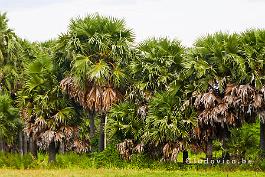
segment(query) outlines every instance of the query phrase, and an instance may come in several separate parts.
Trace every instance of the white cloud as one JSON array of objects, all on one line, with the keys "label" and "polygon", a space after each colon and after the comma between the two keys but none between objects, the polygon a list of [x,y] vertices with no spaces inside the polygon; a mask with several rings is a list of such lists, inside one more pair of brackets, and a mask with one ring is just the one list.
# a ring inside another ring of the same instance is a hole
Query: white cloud
[{"label": "white cloud", "polygon": [[54,38],[59,34],[66,31],[70,19],[79,15],[83,15],[97,12],[104,15],[109,15],[125,19],[129,27],[134,29],[138,41],[151,37],[167,36],[171,38],[178,38],[186,45],[191,45],[196,38],[207,33],[211,33],[219,31],[239,32],[251,27],[258,28],[264,28],[265,24],[264,15],[265,2],[261,0],[182,0],[93,0],[68,0],[66,1],[50,2],[50,3],[26,7],[14,7],[8,6],[7,10],[10,20],[10,24],[20,36],[32,40],[46,40],[50,38]]}]

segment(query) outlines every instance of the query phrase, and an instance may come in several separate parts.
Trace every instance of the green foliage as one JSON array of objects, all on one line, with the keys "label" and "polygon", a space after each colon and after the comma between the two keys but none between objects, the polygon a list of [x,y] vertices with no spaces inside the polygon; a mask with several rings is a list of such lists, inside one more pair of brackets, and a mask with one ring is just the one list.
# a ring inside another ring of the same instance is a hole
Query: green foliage
[{"label": "green foliage", "polygon": [[146,123],[145,132],[143,137],[148,143],[148,141],[152,142],[157,145],[157,144],[170,142],[183,141],[183,140],[188,141],[189,139],[189,132],[196,122],[193,116],[189,117],[185,116],[185,111],[182,105],[183,103],[182,99],[174,92],[161,92],[163,93],[158,93],[154,95],[149,104],[149,111],[146,119]]},{"label": "green foliage", "polygon": [[234,155],[238,158],[244,158],[257,159],[259,150],[257,150],[259,147],[259,122],[258,122],[253,125],[254,124],[244,124],[241,128],[237,129],[237,128],[231,130],[231,136],[229,139],[227,143],[227,150],[230,154]]},{"label": "green foliage", "polygon": [[1,167],[5,167],[17,169],[26,169],[36,167],[35,161],[34,163],[34,159],[30,154],[22,156],[19,154],[15,154],[7,153],[9,154],[0,153],[0,165]]},{"label": "green foliage", "polygon": [[113,145],[109,145],[104,151],[97,153],[93,154],[92,156],[94,160],[94,167],[98,168],[102,167],[111,168],[117,167],[119,168],[123,168],[126,163],[121,159],[117,150],[115,146]]},{"label": "green foliage", "polygon": [[18,154],[6,154],[0,153],[0,164],[1,168],[22,169],[77,169],[75,168],[82,169],[100,168],[109,169],[138,169],[145,170],[143,169],[156,170],[165,170],[169,171],[180,170],[193,170],[222,171],[226,171],[251,170],[260,171],[265,170],[264,161],[256,161],[255,163],[247,164],[217,164],[213,165],[203,164],[190,164],[186,165],[181,163],[167,162],[160,162],[154,159],[150,159],[147,155],[143,154],[134,154],[130,161],[123,161],[120,157],[114,146],[111,146],[102,152],[98,152],[91,154],[78,154],[74,153],[58,154],[57,161],[51,164],[48,163],[48,156],[45,154],[38,154],[39,159],[34,159],[30,154],[22,156]]},{"label": "green foliage", "polygon": [[154,93],[158,91],[162,91],[168,89],[169,85],[173,82],[179,79],[179,73],[181,69],[182,56],[184,53],[184,48],[179,41],[175,40],[170,40],[166,38],[161,38],[157,39],[153,38],[143,42],[139,44],[137,49],[137,53],[130,64],[130,70],[134,79],[134,86],[141,91]]},{"label": "green foliage", "polygon": [[248,70],[252,71],[251,72],[252,79],[254,83],[256,88],[261,88],[262,86],[265,82],[264,74],[265,50],[264,44],[265,38],[265,31],[263,30],[256,29],[252,29],[250,30],[246,30],[245,32],[241,33],[240,43],[242,47],[242,51],[244,51],[244,57],[248,65],[247,66]]},{"label": "green foliage", "polygon": [[[73,140],[74,135],[77,141],[78,129],[73,128],[81,122],[82,122],[79,109],[74,109],[74,104],[64,96],[60,88],[58,79],[56,76],[56,72],[53,61],[50,55],[40,50],[35,55],[36,58],[30,63],[29,63],[25,69],[26,82],[24,86],[19,93],[18,101],[20,108],[23,112],[22,116],[25,126],[25,131],[32,136],[34,136],[35,140],[44,144],[48,146],[50,142],[55,141],[59,142],[64,140],[68,143]],[[69,146],[73,146],[71,142]]]},{"label": "green foliage", "polygon": [[[73,144],[80,144],[86,148],[90,145],[97,145],[97,136],[89,143],[83,144],[76,140],[89,140],[89,122],[86,118],[85,111],[62,93],[59,83],[64,78],[70,76],[79,85],[71,90],[73,97],[78,97],[78,102],[88,105],[86,108],[96,107],[101,108],[102,100],[106,102],[105,110],[107,114],[107,130],[109,138],[109,142],[114,143],[127,139],[131,139],[135,142],[144,142],[149,145],[162,145],[168,142],[184,141],[190,143],[193,128],[199,124],[194,120],[197,116],[192,106],[194,101],[192,94],[202,93],[216,82],[220,96],[224,94],[223,86],[227,83],[239,84],[249,84],[260,90],[265,82],[264,72],[265,52],[265,30],[248,30],[240,34],[230,34],[220,32],[200,38],[188,49],[182,46],[178,40],[171,40],[167,38],[152,38],[144,41],[135,46],[133,42],[135,37],[131,29],[127,28],[124,20],[95,14],[77,18],[71,20],[68,31],[57,39],[41,43],[33,43],[20,39],[8,26],[8,20],[5,13],[0,13],[0,138],[8,143],[17,141],[17,133],[23,120],[25,131],[40,142],[46,142],[42,147],[53,141],[61,141],[68,140],[68,152],[74,149]],[[149,157],[147,153],[139,154],[133,154],[130,161],[124,162],[117,151],[115,145],[111,144],[102,152],[95,152],[80,155],[75,153],[59,154],[57,162],[47,166],[47,156],[40,154],[38,160],[34,160],[30,155],[21,156],[17,154],[0,154],[0,166],[15,168],[66,168],[70,167],[140,168],[160,169],[209,168],[199,164],[185,166],[178,163],[163,163]],[[233,156],[255,159],[258,161],[251,166],[242,165],[238,168],[265,169],[264,161],[255,158],[258,152],[258,124],[252,124],[230,130],[231,136],[228,141],[226,150]],[[234,169],[231,165],[216,165],[215,168]],[[124,95],[124,100],[115,105],[108,111],[109,107]],[[224,150],[220,143],[215,141],[219,151]],[[22,119],[18,120],[19,110]]]},{"label": "green foliage", "polygon": [[121,103],[116,105],[112,107],[108,114],[108,122],[107,127],[109,134],[110,138],[116,137],[116,138],[120,140],[129,139],[133,139],[137,141],[139,141],[143,133],[145,124],[144,119],[140,117],[137,113],[137,108],[135,104],[130,102],[123,102]]},{"label": "green foliage", "polygon": [[17,130],[19,129],[20,125],[20,121],[18,118],[18,110],[17,108],[13,106],[13,101],[10,97],[9,95],[3,94],[5,95],[0,95],[0,137],[10,142],[13,142],[15,138],[16,140]]},{"label": "green foliage", "polygon": [[127,83],[126,78],[127,73],[126,66],[131,57],[130,50],[132,43],[134,40],[134,35],[131,29],[126,29],[125,21],[111,17],[106,17],[96,14],[92,15],[89,15],[83,18],[72,19],[69,26],[68,32],[59,37],[58,44],[56,51],[57,54],[62,51],[67,55],[64,55],[64,60],[70,60],[72,65],[71,74],[74,75],[79,85],[83,88],[87,87],[87,82],[91,82],[97,85],[103,86],[112,84],[116,87],[120,87]]}]

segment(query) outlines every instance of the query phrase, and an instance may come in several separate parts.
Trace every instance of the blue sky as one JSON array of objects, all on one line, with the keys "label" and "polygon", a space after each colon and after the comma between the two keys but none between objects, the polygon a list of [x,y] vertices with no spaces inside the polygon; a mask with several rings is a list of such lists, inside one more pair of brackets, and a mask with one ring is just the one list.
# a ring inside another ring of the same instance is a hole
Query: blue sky
[{"label": "blue sky", "polygon": [[17,34],[32,41],[42,41],[54,38],[59,34],[66,31],[69,21],[72,17],[83,16],[86,14],[98,12],[100,14],[113,16],[125,19],[129,28],[133,28],[136,34],[137,41],[143,40],[149,37],[158,37],[167,36],[171,38],[176,38],[182,41],[184,45],[190,46],[196,38],[205,34],[220,31],[231,32],[240,32],[250,28],[265,28],[265,0],[0,0],[0,11],[7,11],[10,26],[15,30]]}]

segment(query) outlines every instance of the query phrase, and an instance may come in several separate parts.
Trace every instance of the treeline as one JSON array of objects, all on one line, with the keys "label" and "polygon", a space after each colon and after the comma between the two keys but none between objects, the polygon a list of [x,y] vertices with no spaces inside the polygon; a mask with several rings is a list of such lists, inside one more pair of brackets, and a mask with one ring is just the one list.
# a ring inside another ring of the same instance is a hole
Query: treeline
[{"label": "treeline", "polygon": [[[6,13],[1,13],[0,19],[0,151],[5,152],[18,152],[22,155],[30,152],[36,159],[38,152],[48,152],[50,162],[55,161],[57,152],[62,153],[72,151],[78,153],[89,153],[104,150],[106,146],[115,144],[119,153],[124,160],[130,160],[132,153],[145,153],[149,158],[167,161],[176,161],[178,153],[183,152],[183,163],[187,162],[188,152],[204,152],[209,160],[213,158],[214,143],[219,144],[223,159],[239,159],[244,158],[248,149],[254,148],[258,155],[259,159],[263,159],[265,154],[265,72],[264,68],[265,56],[265,30],[252,29],[238,34],[229,34],[220,32],[202,37],[195,41],[193,47],[185,47],[178,40],[165,38],[152,38],[139,43],[134,43],[135,36],[132,30],[126,27],[124,20],[92,14],[82,18],[71,19],[67,32],[63,33],[55,39],[44,42],[30,42],[19,37],[8,27]],[[251,127],[256,127],[260,122],[260,149],[255,144],[257,133],[252,134]]]}]

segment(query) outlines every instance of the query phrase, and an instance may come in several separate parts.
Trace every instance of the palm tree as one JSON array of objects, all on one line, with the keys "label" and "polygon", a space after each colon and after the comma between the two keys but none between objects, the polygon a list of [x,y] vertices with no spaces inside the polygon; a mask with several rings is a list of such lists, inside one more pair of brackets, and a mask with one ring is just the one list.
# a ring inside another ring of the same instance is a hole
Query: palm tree
[{"label": "palm tree", "polygon": [[[24,53],[24,49],[22,45],[23,45],[24,41],[23,41],[17,37],[15,33],[8,26],[8,20],[5,13],[0,13],[0,90],[1,94],[6,95],[10,95],[13,101],[12,106],[16,106],[15,101],[17,95],[17,91],[22,87],[23,83],[23,62],[26,58]],[[20,135],[22,131],[22,125],[19,125],[20,129]],[[20,152],[22,148],[22,146],[21,145],[20,148]],[[21,140],[21,138],[18,139]],[[22,142],[19,143],[22,144]]]},{"label": "palm tree", "polygon": [[44,149],[48,149],[49,153],[49,162],[52,162],[56,160],[56,145],[63,141],[68,142],[69,146],[68,148],[88,150],[88,144],[81,142],[78,138],[79,129],[77,127],[78,122],[80,122],[77,118],[78,116],[77,111],[73,108],[71,103],[65,98],[60,90],[59,83],[54,73],[55,73],[51,57],[47,54],[43,54],[41,51],[36,55],[36,59],[27,66],[26,71],[26,80],[25,87],[21,91],[19,97],[19,101],[21,109],[21,116],[25,123],[25,132]]},{"label": "palm tree", "polygon": [[3,152],[4,152],[4,143],[14,143],[16,139],[17,133],[17,131],[20,126],[20,122],[18,118],[18,109],[13,106],[13,101],[8,94],[3,94],[0,92],[1,93],[0,98],[0,142],[0,151]]},{"label": "palm tree", "polygon": [[[265,31],[263,30],[256,30],[252,29],[254,30],[248,30],[242,33],[241,36],[242,50],[243,48],[245,60],[247,60],[249,69],[252,71],[253,83],[254,81],[253,85],[258,89],[261,89],[259,93],[257,95],[261,94],[260,96],[264,95],[264,83],[264,74],[265,76],[264,69],[265,69],[263,64],[265,59],[265,50],[264,46],[265,40]],[[265,135],[264,110],[262,105],[259,110],[258,109],[260,120],[260,143],[261,157],[264,158],[265,156]],[[259,101],[264,101],[264,99],[260,99]],[[258,98],[257,96],[256,99]]]},{"label": "palm tree", "polygon": [[[220,122],[215,119],[209,118],[204,115],[212,115],[211,110],[217,106],[222,102],[219,96],[223,95],[224,83],[225,79],[227,75],[232,76],[227,79],[234,79],[236,80],[239,74],[231,72],[230,68],[232,68],[233,64],[233,60],[239,51],[237,46],[238,40],[238,36],[234,34],[235,35],[230,35],[222,33],[215,33],[217,34],[207,36],[203,38],[199,39],[195,42],[195,47],[189,50],[183,63],[185,74],[191,84],[188,85],[186,90],[192,92],[196,98],[195,102],[191,101],[190,103],[195,105],[195,107],[198,111],[198,126],[200,131],[196,131],[200,139],[204,139],[208,145],[208,157],[211,158],[212,139],[216,137],[216,131],[220,132],[219,131],[219,127],[226,129],[226,123],[221,126]],[[218,123],[218,128],[216,127],[215,123]],[[204,92],[204,95],[200,94]]]},{"label": "palm tree", "polygon": [[132,139],[136,142],[140,143],[141,141],[141,137],[144,131],[145,120],[144,119],[137,111],[137,104],[136,106],[133,102],[125,101],[113,106],[110,110],[108,114],[109,121],[108,122],[107,128],[109,132],[110,137],[116,137],[116,139],[124,141],[126,139]]},{"label": "palm tree", "polygon": [[[131,57],[130,47],[134,39],[134,36],[131,30],[126,28],[124,20],[122,20],[110,17],[104,17],[97,14],[84,17],[71,20],[68,32],[60,37],[58,42],[61,51],[63,50],[65,54],[65,59],[71,59],[71,74],[61,82],[62,89],[66,91],[69,95],[82,105],[83,107],[91,112],[97,112],[100,116],[100,131],[99,150],[102,151],[105,146],[105,140],[104,129],[106,121],[106,115],[112,104],[122,99],[126,85],[127,74],[126,65]],[[93,129],[93,118],[92,116],[91,123],[91,129]],[[93,134],[94,129],[91,133]]]},{"label": "palm tree", "polygon": [[[163,159],[166,160],[176,161],[177,154],[181,151],[186,151],[188,144],[190,141],[190,132],[196,123],[196,121],[193,116],[195,114],[190,114],[185,106],[181,97],[181,90],[178,91],[174,90],[160,93],[156,93],[150,102],[148,106],[149,110],[146,120],[146,124],[145,131],[143,135],[144,140],[156,146],[159,145],[163,145]],[[184,162],[187,160],[185,158]]]},{"label": "palm tree", "polygon": [[[154,151],[154,148],[158,147],[158,151],[162,152],[159,146],[177,145],[177,141],[182,138],[180,133],[172,132],[164,132],[163,139],[160,140],[158,135],[164,131],[165,127],[167,131],[171,131],[168,127],[175,125],[175,130],[184,133],[184,130],[177,126],[181,120],[176,113],[180,111],[175,108],[181,104],[175,101],[179,99],[184,100],[184,95],[181,90],[184,88],[181,71],[182,69],[182,63],[184,51],[184,48],[178,40],[170,40],[166,38],[161,38],[157,39],[153,38],[145,41],[139,44],[135,52],[135,56],[130,65],[130,70],[133,78],[132,83],[128,91],[127,99],[132,101],[138,105],[136,109],[141,115],[147,125],[144,129],[145,132],[142,137],[147,144],[147,146],[151,145],[151,151]],[[159,106],[163,109],[168,109],[171,118],[169,118],[166,112],[159,112]],[[164,126],[155,124],[160,121],[166,124]],[[158,104],[162,104],[157,106],[155,105],[156,100]],[[166,119],[173,119],[168,122]],[[164,102],[158,100],[161,98]],[[158,97],[160,93],[162,96]]]},{"label": "palm tree", "polygon": [[144,144],[142,140],[142,136],[144,132],[145,122],[145,118],[138,110],[138,105],[128,100],[123,102],[122,102],[113,106],[107,114],[108,118],[107,130],[108,132],[109,138],[113,140],[111,141],[114,143],[120,142],[117,144],[117,149],[124,160],[129,160],[133,152],[134,153],[142,153],[144,150]]},{"label": "palm tree", "polygon": [[133,79],[132,92],[130,96],[133,97],[133,95],[141,95],[147,99],[151,97],[154,93],[167,90],[171,84],[176,84],[177,81],[180,80],[179,75],[180,71],[182,68],[181,64],[182,60],[182,56],[184,53],[184,48],[178,40],[170,40],[166,38],[161,38],[157,39],[153,38],[142,42],[138,45],[135,56],[130,64],[130,70],[132,74]]},{"label": "palm tree", "polygon": [[208,158],[211,158],[212,139],[217,138],[215,137],[224,138],[225,134],[221,134],[222,131],[227,132],[228,127],[241,126],[245,121],[250,122],[254,122],[257,114],[263,103],[262,102],[258,85],[259,79],[255,73],[257,69],[253,69],[260,65],[246,58],[246,50],[241,46],[249,44],[242,44],[240,36],[235,34],[230,35],[222,33],[215,33],[217,34],[210,35],[198,40],[195,44],[195,48],[190,51],[183,65],[186,70],[187,76],[191,78],[191,83],[190,90],[194,90],[193,95],[195,98],[192,103],[198,111],[198,126],[200,131],[197,131],[197,135],[200,139],[204,139],[209,144]]},{"label": "palm tree", "polygon": [[23,59],[23,49],[21,45],[21,41],[15,34],[12,30],[8,28],[8,21],[5,13],[3,14],[0,13],[0,90],[4,90],[8,92],[13,96],[14,96],[16,91],[20,88],[21,84],[20,80],[19,75],[23,70],[21,67]]}]

